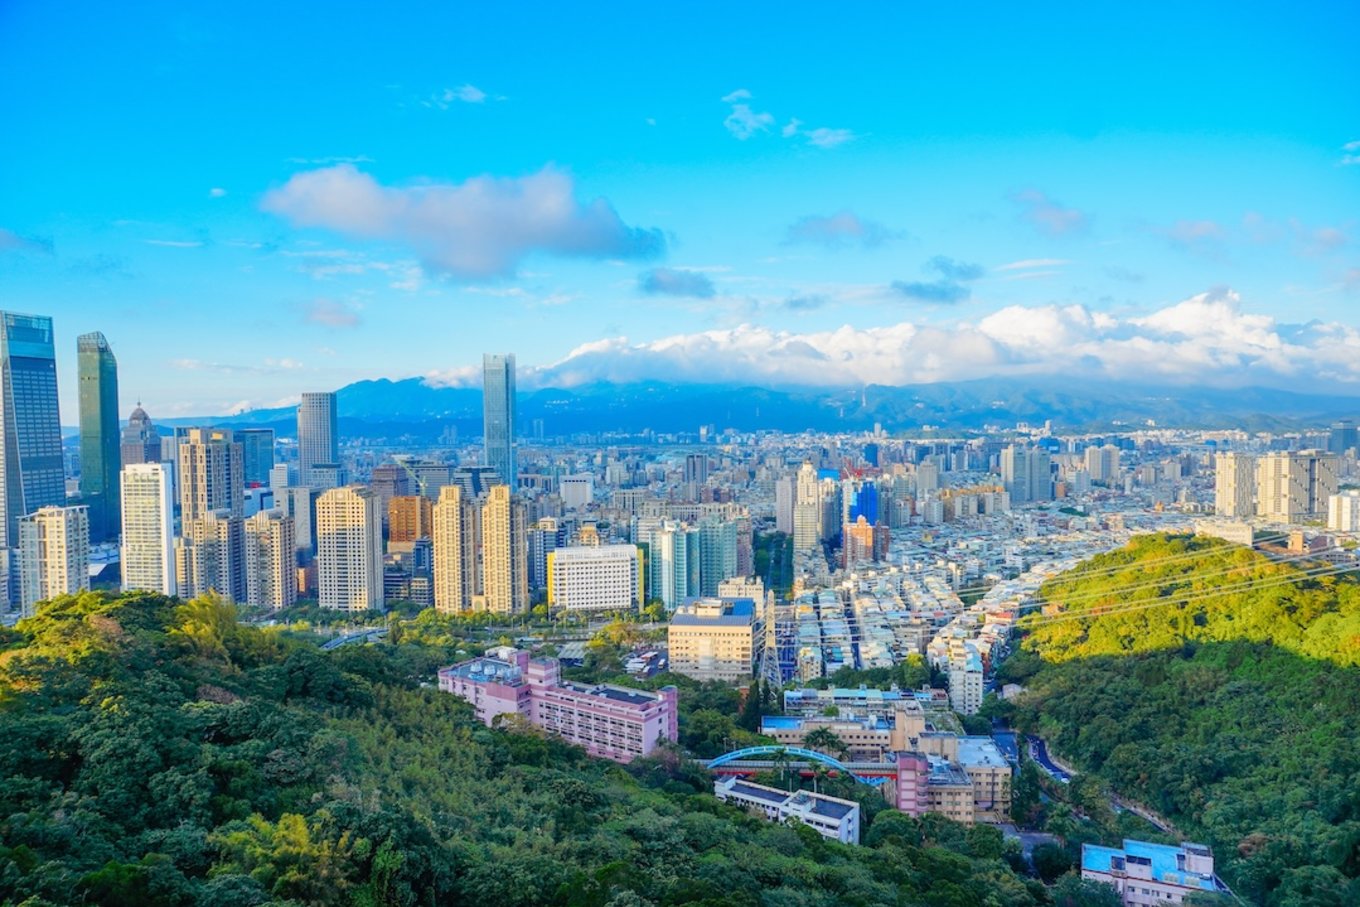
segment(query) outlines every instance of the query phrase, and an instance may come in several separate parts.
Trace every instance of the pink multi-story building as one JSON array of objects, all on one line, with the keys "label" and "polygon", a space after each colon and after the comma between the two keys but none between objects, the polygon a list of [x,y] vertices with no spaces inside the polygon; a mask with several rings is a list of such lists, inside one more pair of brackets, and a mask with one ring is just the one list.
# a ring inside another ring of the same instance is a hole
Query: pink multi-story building
[{"label": "pink multi-story building", "polygon": [[491,727],[500,716],[518,715],[536,726],[584,748],[592,755],[626,763],[651,752],[661,741],[678,739],[677,689],[670,685],[654,693],[604,684],[588,685],[562,680],[557,659],[531,659],[529,653],[504,646],[485,655],[438,671],[439,688],[472,703],[477,718]]}]

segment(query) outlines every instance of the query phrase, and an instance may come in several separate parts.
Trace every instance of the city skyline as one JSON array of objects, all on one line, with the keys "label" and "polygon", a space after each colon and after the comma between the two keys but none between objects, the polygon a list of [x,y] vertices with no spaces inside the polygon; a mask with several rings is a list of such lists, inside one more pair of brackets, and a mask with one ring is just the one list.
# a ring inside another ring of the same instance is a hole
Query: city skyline
[{"label": "city skyline", "polygon": [[[946,11],[903,8],[822,21],[811,40],[801,17],[729,10],[717,35],[698,16],[674,23],[623,8],[585,30],[565,10],[436,12],[418,35],[379,19],[364,29],[321,27],[289,10],[263,32],[251,7],[208,20],[176,7],[65,22],[37,4],[9,4],[0,15],[0,104],[19,135],[44,135],[0,150],[0,274],[13,294],[9,308],[54,318],[64,422],[75,424],[74,337],[99,329],[119,353],[123,414],[139,399],[156,417],[215,416],[245,407],[294,404],[301,390],[387,376],[475,386],[483,349],[515,348],[524,388],[604,379],[723,380],[773,384],[906,384],[994,374],[1051,374],[1079,364],[1096,376],[1229,385],[1317,380],[1355,394],[1360,336],[1348,311],[1360,289],[1354,212],[1360,209],[1360,122],[1348,88],[1360,68],[1347,47],[1354,11],[1196,7],[1171,22],[1151,11],[1115,22],[1093,9],[996,10],[983,22]],[[83,136],[92,130],[111,139],[100,166],[85,166]],[[1079,33],[1117,26],[1127,41],[1082,43]],[[160,140],[159,110],[176,111],[175,142]],[[1167,64],[1150,64],[1139,48],[1155,42]],[[351,53],[355,41],[404,52]],[[710,44],[716,67],[686,52]],[[664,43],[634,40],[664,28]],[[807,65],[780,65],[794,51]]]}]

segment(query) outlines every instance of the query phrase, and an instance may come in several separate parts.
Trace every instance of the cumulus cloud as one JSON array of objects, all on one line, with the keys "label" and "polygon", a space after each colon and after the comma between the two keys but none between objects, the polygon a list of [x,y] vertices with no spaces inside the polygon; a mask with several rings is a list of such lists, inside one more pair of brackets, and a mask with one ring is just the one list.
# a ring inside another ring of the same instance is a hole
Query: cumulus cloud
[{"label": "cumulus cloud", "polygon": [[834,248],[855,244],[868,248],[872,248],[892,239],[899,238],[899,234],[874,221],[861,218],[847,210],[827,216],[811,215],[803,217],[787,228],[785,244],[812,243]]},{"label": "cumulus cloud", "polygon": [[1076,209],[1067,207],[1038,190],[1028,189],[1013,194],[1010,199],[1019,207],[1021,218],[1029,223],[1041,232],[1053,236],[1060,236],[1083,232],[1088,227],[1088,219],[1084,213]]},{"label": "cumulus cloud", "polygon": [[1360,165],[1360,140],[1347,142],[1343,147],[1344,154],[1339,163],[1344,166],[1355,165]]},{"label": "cumulus cloud", "polygon": [[641,291],[653,295],[665,295],[710,298],[715,295],[715,288],[711,278],[699,271],[661,267],[649,270],[640,275],[638,284]]},{"label": "cumulus cloud", "polygon": [[1236,292],[1222,289],[1206,292],[1140,317],[1118,317],[1080,305],[1009,306],[979,319],[936,325],[908,321],[889,326],[810,332],[778,331],[762,325],[745,324],[726,329],[676,335],[645,343],[632,343],[623,337],[606,338],[579,346],[560,361],[525,374],[526,385],[567,386],[601,380],[726,381],[808,386],[905,385],[996,376],[1070,375],[1076,362],[1090,379],[1232,386],[1265,385],[1296,387],[1299,380],[1318,380],[1360,386],[1360,330],[1337,323],[1280,324],[1268,316],[1245,311]]},{"label": "cumulus cloud", "polygon": [[758,132],[767,131],[775,122],[774,116],[767,112],[756,112],[748,102],[752,100],[752,93],[745,88],[735,90],[722,98],[723,102],[730,105],[730,110],[722,125],[737,139],[744,141],[750,138]]},{"label": "cumulus cloud", "polygon": [[666,248],[661,230],[627,226],[604,198],[578,201],[570,175],[551,167],[520,178],[474,177],[460,184],[430,183],[406,187],[386,187],[349,164],[298,173],[282,186],[267,193],[261,207],[299,226],[325,228],[347,236],[398,242],[413,249],[427,269],[463,279],[513,275],[521,259],[536,252],[579,257],[637,259],[655,256]]},{"label": "cumulus cloud", "polygon": [[360,318],[358,314],[352,307],[331,299],[319,298],[314,300],[305,307],[303,314],[303,320],[308,323],[334,328],[348,328],[357,326],[360,322]]},{"label": "cumulus cloud", "polygon": [[28,236],[23,236],[4,228],[0,228],[0,251],[35,252],[51,255],[54,250],[54,245],[51,239]]}]

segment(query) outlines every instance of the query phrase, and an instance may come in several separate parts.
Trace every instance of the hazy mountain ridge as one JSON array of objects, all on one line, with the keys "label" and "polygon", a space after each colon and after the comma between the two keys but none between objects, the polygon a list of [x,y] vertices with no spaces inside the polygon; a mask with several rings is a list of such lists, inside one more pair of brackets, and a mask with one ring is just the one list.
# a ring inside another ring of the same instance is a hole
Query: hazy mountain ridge
[{"label": "hazy mountain ridge", "polygon": [[[871,429],[877,422],[890,432],[934,427],[959,430],[1051,421],[1057,429],[1072,431],[1143,427],[1151,420],[1160,427],[1241,428],[1252,430],[1285,430],[1321,426],[1334,419],[1360,415],[1360,398],[1337,394],[1305,394],[1264,387],[1229,389],[1207,387],[1131,386],[1100,382],[1046,378],[1026,381],[991,379],[899,387],[872,385],[861,388],[793,388],[648,382],[624,384],[598,383],[569,388],[546,388],[519,393],[519,419],[522,435],[531,437],[535,421],[542,419],[545,436],[585,432],[693,432],[706,423],[717,428],[846,431]],[[481,391],[477,388],[440,388],[412,379],[359,381],[337,391],[342,431],[355,436],[438,436],[450,425],[464,438],[481,434]],[[218,424],[269,425],[288,435],[294,422],[293,408],[276,408],[211,419],[167,420],[179,424],[208,421]]]}]

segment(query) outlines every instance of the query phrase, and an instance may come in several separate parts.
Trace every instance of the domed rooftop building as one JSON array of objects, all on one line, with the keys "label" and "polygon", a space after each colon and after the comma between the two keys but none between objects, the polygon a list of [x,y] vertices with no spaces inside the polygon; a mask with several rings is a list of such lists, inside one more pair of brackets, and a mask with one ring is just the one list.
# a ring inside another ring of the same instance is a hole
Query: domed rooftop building
[{"label": "domed rooftop building", "polygon": [[130,415],[127,424],[123,430],[121,441],[121,461],[123,466],[144,463],[156,463],[161,461],[161,448],[160,437],[153,423],[139,402]]}]

